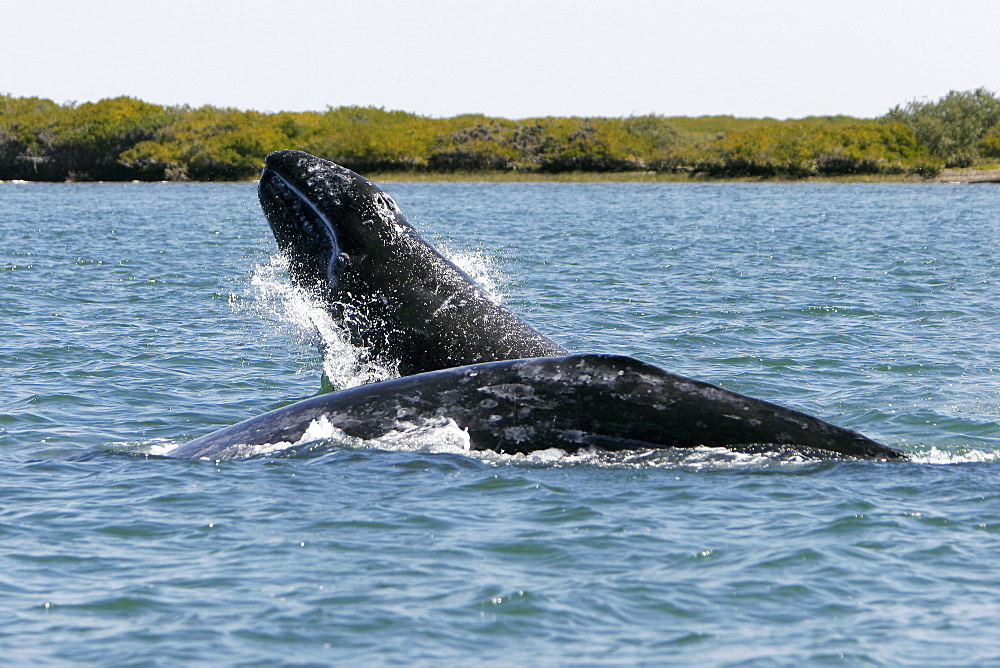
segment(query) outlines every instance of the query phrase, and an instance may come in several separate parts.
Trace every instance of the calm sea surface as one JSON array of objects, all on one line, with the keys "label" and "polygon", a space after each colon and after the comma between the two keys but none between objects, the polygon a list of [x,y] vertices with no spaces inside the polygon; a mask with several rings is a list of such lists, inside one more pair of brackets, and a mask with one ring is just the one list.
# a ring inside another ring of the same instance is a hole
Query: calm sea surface
[{"label": "calm sea surface", "polygon": [[704,452],[520,457],[463,454],[434,432],[388,444],[335,443],[311,456],[276,453],[240,461],[181,461],[158,456],[177,444],[316,392],[324,369],[336,376],[338,353],[321,354],[319,333],[288,288],[252,184],[0,184],[0,621],[0,662],[62,664],[623,664],[997,664],[1000,653],[1000,187],[988,185],[700,184],[384,184],[420,231],[491,284],[509,306],[573,351],[627,353],[674,371],[806,411],[914,454],[912,463],[805,462]]}]

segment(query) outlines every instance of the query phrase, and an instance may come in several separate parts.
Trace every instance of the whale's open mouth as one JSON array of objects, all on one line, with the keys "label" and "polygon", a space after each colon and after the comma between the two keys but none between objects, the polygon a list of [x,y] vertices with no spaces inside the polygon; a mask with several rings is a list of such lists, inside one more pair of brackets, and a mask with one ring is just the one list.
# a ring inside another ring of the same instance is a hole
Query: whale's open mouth
[{"label": "whale's open mouth", "polygon": [[331,217],[315,199],[302,191],[296,184],[295,179],[286,177],[276,169],[264,167],[258,189],[260,200],[280,250],[292,259],[290,270],[298,281],[305,285],[320,287],[332,286],[341,267],[341,246]]},{"label": "whale's open mouth", "polygon": [[279,217],[282,222],[288,222],[281,228],[292,227],[298,228],[311,227],[309,231],[326,235],[335,247],[339,247],[336,231],[328,215],[319,207],[315,201],[304,193],[289,180],[276,171],[265,167],[262,173],[259,190],[268,192],[261,194],[270,221],[275,206],[279,203],[293,210],[297,217],[293,218],[283,214]]}]

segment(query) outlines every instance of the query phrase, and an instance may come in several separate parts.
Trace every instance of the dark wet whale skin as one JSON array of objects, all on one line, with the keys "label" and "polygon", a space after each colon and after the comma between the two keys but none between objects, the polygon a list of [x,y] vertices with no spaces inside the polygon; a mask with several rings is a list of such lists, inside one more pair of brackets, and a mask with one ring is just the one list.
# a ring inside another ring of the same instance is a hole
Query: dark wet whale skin
[{"label": "dark wet whale skin", "polygon": [[401,375],[499,360],[564,355],[566,351],[509,310],[495,302],[477,282],[434,249],[413,228],[391,198],[370,181],[337,164],[303,152],[286,150],[269,154],[258,186],[261,203],[281,250],[289,257],[289,271],[294,281],[321,300],[335,318],[346,325],[354,344],[385,364],[397,363]]},{"label": "dark wet whale skin", "polygon": [[813,456],[876,459],[905,459],[904,453],[809,415],[668,372],[633,358],[610,355],[574,355],[570,356],[494,362],[437,371],[370,384],[308,399],[236,424],[180,446],[170,456],[221,459],[254,455],[256,445],[298,442],[312,422],[323,417],[349,436],[372,440],[393,431],[450,420],[469,433],[472,449],[524,453],[556,447],[570,452],[591,446],[613,451],[646,448],[725,447],[734,451],[757,452],[792,450]]}]

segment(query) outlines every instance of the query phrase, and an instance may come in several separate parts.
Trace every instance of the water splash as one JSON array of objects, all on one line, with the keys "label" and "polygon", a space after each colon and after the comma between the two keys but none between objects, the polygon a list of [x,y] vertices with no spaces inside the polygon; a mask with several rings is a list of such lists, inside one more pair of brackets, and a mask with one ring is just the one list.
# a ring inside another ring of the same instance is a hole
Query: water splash
[{"label": "water splash", "polygon": [[502,289],[502,282],[499,277],[499,270],[495,258],[481,251],[454,251],[443,245],[438,247],[444,257],[475,280],[485,291],[488,297],[496,304],[501,304],[506,296]]},{"label": "water splash", "polygon": [[253,298],[248,305],[237,299],[231,299],[234,309],[246,309],[275,324],[275,330],[292,336],[302,343],[318,343],[323,355],[322,365],[325,375],[335,389],[343,389],[396,377],[399,373],[394,366],[373,361],[368,350],[353,345],[345,328],[331,317],[323,305],[306,291],[292,284],[287,275],[288,261],[282,254],[270,257],[268,262],[255,266],[250,278],[250,291]]},{"label": "water splash", "polygon": [[[251,274],[247,292],[250,299],[245,300],[236,295],[230,295],[230,305],[236,312],[248,311],[274,324],[274,332],[295,339],[301,344],[319,345],[323,355],[322,365],[325,375],[334,389],[342,389],[398,377],[398,362],[375,359],[369,350],[354,345],[342,323],[335,320],[319,301],[306,291],[294,285],[288,277],[288,259],[282,254],[275,254],[265,263],[256,265]],[[479,283],[494,302],[501,303],[503,298],[495,264],[488,255],[478,252],[452,252],[445,250],[445,256]]]}]

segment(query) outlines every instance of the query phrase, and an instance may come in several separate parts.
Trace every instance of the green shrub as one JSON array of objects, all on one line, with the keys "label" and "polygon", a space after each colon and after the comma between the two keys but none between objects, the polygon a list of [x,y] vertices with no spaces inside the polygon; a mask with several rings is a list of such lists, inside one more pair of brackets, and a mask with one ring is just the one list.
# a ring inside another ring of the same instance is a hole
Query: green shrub
[{"label": "green shrub", "polygon": [[979,151],[982,156],[990,158],[1000,158],[1000,122],[999,122],[985,133],[979,145]]},{"label": "green shrub", "polygon": [[883,121],[903,123],[911,127],[919,141],[927,148],[931,155],[944,161],[946,166],[964,167],[974,164],[980,155],[981,142],[989,130],[1000,122],[1000,98],[984,87],[971,91],[952,91],[935,102],[910,101],[904,106],[896,106],[883,117]]},{"label": "green shrub", "polygon": [[434,171],[471,171],[494,170],[508,170],[512,168],[512,164],[503,156],[492,152],[463,149],[451,151],[441,151],[431,154],[427,161],[427,167]]}]

